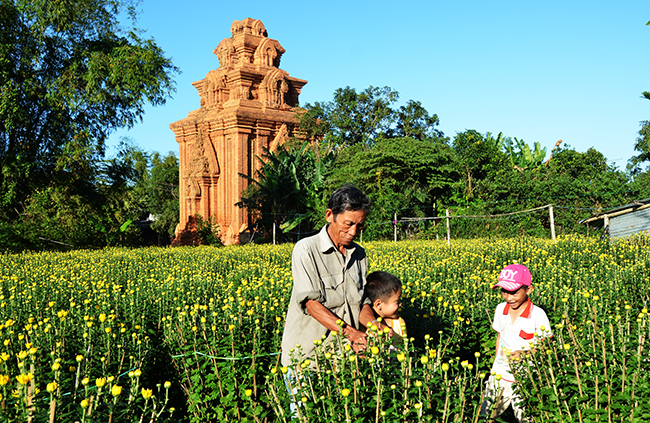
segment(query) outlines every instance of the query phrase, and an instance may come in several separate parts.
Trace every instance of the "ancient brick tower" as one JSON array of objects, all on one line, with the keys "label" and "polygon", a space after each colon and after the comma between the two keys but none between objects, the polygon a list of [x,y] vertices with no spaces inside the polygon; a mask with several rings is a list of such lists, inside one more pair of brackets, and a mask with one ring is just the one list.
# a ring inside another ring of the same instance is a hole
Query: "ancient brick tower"
[{"label": "ancient brick tower", "polygon": [[290,77],[287,72],[279,68],[281,56],[285,51],[278,41],[267,37],[266,29],[261,21],[248,18],[231,25],[232,37],[222,40],[214,51],[220,63],[219,69],[209,71],[204,79],[193,83],[200,96],[200,109],[190,112],[188,118],[170,124],[179,145],[180,183],[180,223],[176,230],[176,244],[190,244],[195,241],[196,215],[215,218],[220,227],[222,241],[225,245],[240,243],[240,236],[250,224],[246,210],[235,206],[249,182],[239,174],[253,175],[260,166],[256,156],[262,156],[264,146],[272,151],[289,138],[297,127],[295,112],[300,92],[307,81]]}]

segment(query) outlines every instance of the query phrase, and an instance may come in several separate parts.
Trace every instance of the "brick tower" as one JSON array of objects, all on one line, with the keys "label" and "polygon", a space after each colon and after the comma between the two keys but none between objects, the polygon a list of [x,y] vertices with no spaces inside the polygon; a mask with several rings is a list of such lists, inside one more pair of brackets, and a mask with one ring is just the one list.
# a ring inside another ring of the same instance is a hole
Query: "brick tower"
[{"label": "brick tower", "polygon": [[261,21],[248,18],[241,21],[234,21],[231,27],[232,37],[223,39],[215,49],[220,65],[218,69],[209,71],[204,79],[193,83],[200,96],[200,108],[189,113],[187,118],[170,124],[179,145],[180,222],[176,229],[175,245],[194,243],[196,234],[196,216],[211,217],[219,224],[222,242],[227,245],[240,243],[240,236],[250,224],[246,210],[234,206],[240,201],[242,191],[250,184],[240,174],[253,175],[260,166],[257,156],[262,156],[264,146],[272,151],[287,140],[297,128],[295,113],[300,92],[307,81],[291,77],[287,72],[279,68],[281,56],[285,51],[278,41],[267,37],[266,29]]}]

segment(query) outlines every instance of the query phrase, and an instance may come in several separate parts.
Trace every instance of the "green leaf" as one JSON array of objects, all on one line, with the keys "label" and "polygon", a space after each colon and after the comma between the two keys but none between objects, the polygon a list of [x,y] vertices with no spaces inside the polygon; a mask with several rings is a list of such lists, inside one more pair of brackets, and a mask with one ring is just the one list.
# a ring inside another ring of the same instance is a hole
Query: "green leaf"
[{"label": "green leaf", "polygon": [[119,231],[122,232],[126,231],[128,227],[132,224],[133,220],[129,219],[120,226]]}]

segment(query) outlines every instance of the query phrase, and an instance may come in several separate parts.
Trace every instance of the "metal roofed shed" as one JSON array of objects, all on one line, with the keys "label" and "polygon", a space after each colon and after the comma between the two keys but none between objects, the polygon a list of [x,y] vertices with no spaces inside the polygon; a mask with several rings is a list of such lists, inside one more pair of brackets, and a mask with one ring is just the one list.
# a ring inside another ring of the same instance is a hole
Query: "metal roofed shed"
[{"label": "metal roofed shed", "polygon": [[605,213],[600,214],[579,222],[597,228],[602,228],[608,235],[610,239],[618,239],[642,232],[650,233],[650,198],[637,201],[630,204],[613,209]]}]

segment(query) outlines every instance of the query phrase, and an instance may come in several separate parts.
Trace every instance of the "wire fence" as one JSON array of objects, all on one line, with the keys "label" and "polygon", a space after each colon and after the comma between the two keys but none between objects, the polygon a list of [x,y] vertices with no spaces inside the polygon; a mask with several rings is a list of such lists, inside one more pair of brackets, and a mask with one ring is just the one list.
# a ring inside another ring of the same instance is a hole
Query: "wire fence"
[{"label": "wire fence", "polygon": [[[588,233],[594,229],[579,223],[597,213],[607,213],[636,198],[644,198],[650,195],[650,189],[642,189],[613,191],[572,193],[564,195],[550,195],[541,197],[496,199],[460,204],[439,205],[437,210],[433,205],[425,207],[420,206],[399,208],[381,213],[372,212],[360,237],[370,240],[385,239],[402,239],[416,237],[428,239],[451,238],[453,234],[457,238],[500,237],[511,237],[524,234],[537,237],[552,236],[556,226],[559,234],[576,233]],[[266,224],[265,238],[277,242],[294,242],[300,239],[317,233],[320,228],[305,225],[286,232],[275,226],[271,235],[269,230],[273,222],[285,222],[289,220],[306,217],[302,214],[264,213],[262,217]],[[478,211],[478,213],[460,213],[465,207]],[[264,232],[260,226],[250,240]],[[535,203],[548,204],[535,207]],[[383,217],[372,220],[377,214]],[[446,215],[438,215],[442,209]],[[555,210],[555,215],[550,213],[551,209]],[[522,207],[528,207],[523,210],[516,210]],[[610,207],[608,203],[618,205]],[[450,232],[445,227],[450,225]],[[483,209],[487,213],[480,213]]]},{"label": "wire fence", "polygon": [[[546,211],[548,215],[540,216],[548,227],[547,232],[552,240],[556,242],[556,235],[555,210],[558,209],[585,212],[589,211],[603,213],[617,208],[615,207],[575,207],[551,204],[547,204],[542,206],[509,212],[493,214],[454,214],[451,208],[445,208],[445,216],[428,216],[422,217],[400,216],[398,212],[393,212],[393,220],[367,221],[364,228],[359,235],[359,239],[363,243],[364,233],[371,231],[378,232],[377,228],[381,228],[382,233],[387,233],[386,226],[392,226],[392,238],[395,243],[404,238],[408,238],[419,230],[419,225],[430,223],[436,225],[444,224],[444,231],[437,229],[435,238],[443,237],[450,244],[454,234],[453,221],[474,221],[495,222],[519,219],[523,217]],[[286,237],[296,240],[316,234],[320,229],[305,231],[283,231],[274,223],[272,238],[274,243],[286,241]],[[462,229],[455,230],[462,234]],[[282,214],[277,217],[287,217]],[[381,239],[387,239],[384,235]],[[285,237],[284,241],[280,237]],[[291,216],[294,218],[299,216]]]}]

